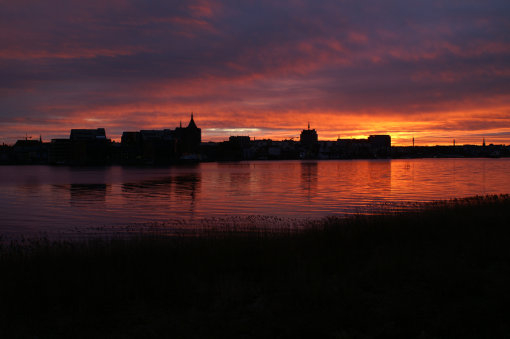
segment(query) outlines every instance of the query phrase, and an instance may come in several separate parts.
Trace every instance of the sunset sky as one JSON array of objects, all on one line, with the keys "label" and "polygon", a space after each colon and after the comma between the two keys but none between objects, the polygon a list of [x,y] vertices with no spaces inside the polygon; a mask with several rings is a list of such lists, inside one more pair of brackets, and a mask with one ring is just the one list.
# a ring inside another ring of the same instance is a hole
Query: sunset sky
[{"label": "sunset sky", "polygon": [[450,144],[455,137],[457,144],[472,143],[481,144],[483,136],[490,143],[510,143],[510,6],[509,0],[337,1],[298,0],[292,1],[184,1],[162,0],[143,1],[65,0],[0,0],[0,143],[11,143],[27,134],[48,141],[52,138],[68,137],[71,128],[106,128],[108,138],[119,140],[123,130],[174,128],[189,121],[190,112],[194,112],[197,125],[202,128],[202,141],[227,140],[229,135],[246,135],[276,139],[297,138],[308,121],[318,132],[320,140],[367,136],[371,134],[391,134],[394,145],[409,145],[414,135],[417,144]]}]

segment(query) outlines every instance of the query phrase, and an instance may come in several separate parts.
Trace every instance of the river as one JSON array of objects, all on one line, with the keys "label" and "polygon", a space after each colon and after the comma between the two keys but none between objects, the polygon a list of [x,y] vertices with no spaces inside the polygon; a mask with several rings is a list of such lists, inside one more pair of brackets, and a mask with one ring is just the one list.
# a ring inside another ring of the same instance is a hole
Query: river
[{"label": "river", "polygon": [[0,233],[5,237],[62,234],[93,234],[108,229],[137,231],[152,227],[184,228],[199,227],[216,223],[226,223],[285,224],[336,215],[343,216],[355,213],[372,213],[387,208],[395,209],[404,208],[406,202],[422,202],[489,194],[510,193],[510,159],[462,159],[341,160],[321,161],[268,161],[209,163],[161,168],[103,167],[0,166]]}]

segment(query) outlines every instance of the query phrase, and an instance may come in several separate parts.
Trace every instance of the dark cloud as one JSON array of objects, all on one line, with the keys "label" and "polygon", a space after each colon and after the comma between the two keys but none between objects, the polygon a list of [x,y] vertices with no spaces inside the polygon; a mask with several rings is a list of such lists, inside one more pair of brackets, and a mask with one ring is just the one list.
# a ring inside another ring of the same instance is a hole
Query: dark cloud
[{"label": "dark cloud", "polygon": [[[291,112],[297,118],[320,111],[335,116],[370,114],[374,116],[399,115],[403,123],[411,116],[427,114],[450,112],[488,107],[488,111],[507,109],[510,90],[510,26],[507,16],[510,4],[502,0],[478,1],[306,1],[184,1],[49,1],[0,2],[0,125],[20,119],[36,127],[36,118],[62,124],[111,111],[108,123],[119,128],[145,122],[138,117],[170,110],[168,119],[198,107],[203,113],[204,125],[233,123],[271,129],[271,122],[283,124],[277,128],[284,131]],[[469,129],[475,125],[468,123],[457,127]]]}]

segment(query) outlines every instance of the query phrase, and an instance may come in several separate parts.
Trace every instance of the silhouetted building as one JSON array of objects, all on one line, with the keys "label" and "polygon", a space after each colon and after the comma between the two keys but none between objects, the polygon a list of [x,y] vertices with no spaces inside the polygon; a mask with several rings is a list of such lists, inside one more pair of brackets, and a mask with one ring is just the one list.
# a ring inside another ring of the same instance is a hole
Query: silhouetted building
[{"label": "silhouetted building", "polygon": [[284,140],[280,142],[281,154],[281,158],[284,159],[299,159],[300,152],[299,151],[299,146],[298,148],[299,143],[291,139],[292,140]]},{"label": "silhouetted building", "polygon": [[5,144],[1,144],[3,145],[0,145],[0,164],[7,164],[12,163],[14,162],[12,158],[12,147]]},{"label": "silhouetted building", "polygon": [[133,164],[141,162],[142,158],[141,132],[123,132],[121,139],[121,162],[127,164]]},{"label": "silhouetted building", "polygon": [[372,148],[387,148],[391,147],[391,137],[388,135],[370,135],[368,139],[369,142]]},{"label": "silhouetted building", "polygon": [[177,145],[177,133],[169,129],[164,129],[162,130],[141,130],[139,133],[140,137],[141,157],[143,162],[147,164],[162,164],[169,163],[177,157],[177,153],[176,149]]},{"label": "silhouetted building", "polygon": [[340,139],[340,137],[337,141],[337,151],[340,158],[350,159],[355,158],[367,158],[371,157],[371,148],[368,139],[353,139],[355,138],[347,139]]},{"label": "silhouetted building", "polygon": [[371,151],[375,158],[376,157],[389,157],[391,154],[391,137],[388,135],[370,135],[368,139],[369,144],[370,142]]},{"label": "silhouetted building", "polygon": [[71,139],[52,139],[49,148],[49,163],[51,164],[60,165],[69,164],[71,160]]},{"label": "silhouetted building", "polygon": [[96,129],[72,129],[70,134],[71,150],[71,154],[70,163],[77,165],[103,165],[108,163],[110,159],[109,154],[109,145],[110,141],[106,137],[105,128],[98,128]]},{"label": "silhouetted building", "polygon": [[300,135],[300,144],[302,148],[301,157],[306,159],[311,158],[316,158],[318,154],[318,148],[319,150],[318,141],[318,135],[315,129],[310,129],[310,125],[308,122],[308,129],[302,131]]},{"label": "silhouetted building", "polygon": [[335,151],[336,141],[320,141],[319,144],[319,150],[317,158],[320,159],[333,159],[338,158],[335,153]]},{"label": "silhouetted building", "polygon": [[121,143],[126,146],[138,145],[140,142],[140,132],[123,132],[121,139]]},{"label": "silhouetted building", "polygon": [[188,156],[193,155],[198,157],[200,152],[201,136],[201,129],[197,127],[197,126],[193,118],[193,113],[191,113],[191,118],[189,123],[187,127],[183,128],[182,126],[178,127],[175,131],[178,142],[178,151],[181,156]]},{"label": "silhouetted building", "polygon": [[229,143],[231,143],[233,145],[238,145],[242,147],[248,147],[250,144],[251,138],[248,136],[230,136],[229,139]]},{"label": "silhouetted building", "polygon": [[388,135],[371,135],[366,139],[337,139],[336,145],[334,147],[334,153],[340,158],[344,158],[348,159],[355,158],[385,158],[391,156],[391,137]]},{"label": "silhouetted building", "polygon": [[230,136],[229,141],[222,143],[220,149],[221,153],[221,158],[225,160],[248,160],[252,158],[251,147],[251,140],[249,136]]},{"label": "silhouetted building", "polygon": [[14,159],[15,163],[26,164],[38,164],[47,162],[48,155],[46,146],[42,142],[41,140],[18,140],[12,148],[12,152]]},{"label": "silhouetted building", "polygon": [[99,128],[95,129],[72,129],[70,135],[70,140],[73,141],[87,141],[106,140],[106,136],[105,129],[103,128]]},{"label": "silhouetted building", "polygon": [[174,130],[169,129],[155,130],[142,130],[138,132],[124,132],[121,141],[121,161],[125,164],[167,164],[183,160],[200,160],[201,130],[196,124],[191,113],[191,118],[187,127],[182,127],[182,124]]},{"label": "silhouetted building", "polygon": [[308,129],[302,131],[300,135],[300,141],[301,145],[306,147],[311,146],[318,142],[318,135],[315,129],[310,129],[310,124],[308,124]]}]

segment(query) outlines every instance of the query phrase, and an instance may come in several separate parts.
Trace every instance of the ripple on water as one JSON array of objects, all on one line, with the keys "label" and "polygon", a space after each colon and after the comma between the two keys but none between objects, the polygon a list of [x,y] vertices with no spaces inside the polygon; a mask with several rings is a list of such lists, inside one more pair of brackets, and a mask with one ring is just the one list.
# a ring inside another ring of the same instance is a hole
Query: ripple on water
[{"label": "ripple on water", "polygon": [[[342,216],[354,214],[372,214],[384,210],[400,211],[409,208],[410,204],[459,197],[510,192],[510,159],[412,159],[376,161],[369,160],[300,162],[296,161],[230,163],[226,164],[206,163],[191,167],[153,168],[129,168],[117,167],[88,169],[40,166],[0,166],[0,205],[2,218],[0,234],[12,234],[25,235],[38,233],[59,234],[76,232],[85,234],[96,226],[121,230],[129,225],[129,229],[145,229],[146,225],[156,225],[163,230],[202,228],[209,225],[218,229],[229,226],[263,228],[265,223],[279,225],[283,228],[293,226],[295,221],[314,220],[329,216]],[[264,218],[282,218],[288,221],[265,220]]]}]

